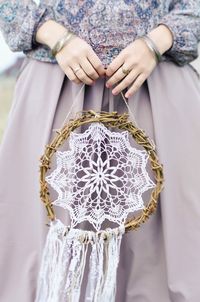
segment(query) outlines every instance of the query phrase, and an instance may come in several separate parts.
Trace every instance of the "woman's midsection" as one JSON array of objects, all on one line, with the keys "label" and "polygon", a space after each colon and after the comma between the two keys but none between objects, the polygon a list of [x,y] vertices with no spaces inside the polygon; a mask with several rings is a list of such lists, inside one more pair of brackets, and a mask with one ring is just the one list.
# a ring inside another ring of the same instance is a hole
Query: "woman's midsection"
[{"label": "woman's midsection", "polygon": [[150,0],[141,1],[137,0],[70,0],[59,0],[52,2],[52,0],[47,0],[47,2],[53,6],[55,12],[56,20],[64,25],[80,37],[87,41],[101,58],[105,65],[109,64],[109,61],[119,53],[122,49],[135,40],[135,38],[144,34],[154,27],[163,13],[163,8],[162,1]]}]

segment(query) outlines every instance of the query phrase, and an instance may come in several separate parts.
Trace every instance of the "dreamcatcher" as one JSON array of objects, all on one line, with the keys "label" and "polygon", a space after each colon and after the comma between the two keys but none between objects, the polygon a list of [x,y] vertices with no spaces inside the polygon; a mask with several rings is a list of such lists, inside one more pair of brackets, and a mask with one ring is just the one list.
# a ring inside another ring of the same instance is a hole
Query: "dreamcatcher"
[{"label": "dreamcatcher", "polygon": [[[124,233],[136,229],[149,218],[156,209],[158,198],[163,186],[163,172],[156,153],[154,144],[146,135],[143,130],[139,129],[134,122],[130,121],[128,113],[120,114],[116,113],[87,111],[83,112],[63,126],[58,132],[51,144],[46,146],[45,152],[41,159],[40,175],[41,191],[41,198],[45,205],[50,221],[50,226],[45,245],[38,282],[37,296],[35,302],[78,302],[82,291],[83,279],[87,281],[84,289],[85,301],[90,302],[115,302],[117,268],[119,260],[121,241]],[[71,222],[70,226],[66,225],[55,215],[54,206],[62,207],[70,213]],[[51,201],[49,186],[54,189],[57,195],[55,200]],[[56,158],[56,168],[51,172],[47,173],[51,167],[52,158]],[[66,141],[70,142],[68,150],[59,151]],[[130,136],[143,150],[131,146]],[[154,180],[151,179],[147,171],[148,163],[154,175]],[[90,230],[84,229],[79,226],[85,222],[90,224]],[[150,190],[149,199],[145,204],[143,197]],[[121,94],[127,106],[126,98]],[[77,133],[76,129],[83,129]]]}]

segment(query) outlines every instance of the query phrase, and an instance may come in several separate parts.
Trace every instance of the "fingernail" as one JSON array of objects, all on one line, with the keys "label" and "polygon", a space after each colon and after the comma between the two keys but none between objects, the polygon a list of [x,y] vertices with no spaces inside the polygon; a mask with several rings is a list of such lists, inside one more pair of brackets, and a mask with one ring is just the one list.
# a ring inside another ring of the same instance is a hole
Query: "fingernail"
[{"label": "fingernail", "polygon": [[109,88],[111,87],[109,83],[106,83],[106,87]]},{"label": "fingernail", "polygon": [[115,95],[119,94],[118,93],[116,90],[112,90],[112,94]]},{"label": "fingernail", "polygon": [[129,98],[130,94],[128,93],[126,93],[125,96],[127,98]]}]

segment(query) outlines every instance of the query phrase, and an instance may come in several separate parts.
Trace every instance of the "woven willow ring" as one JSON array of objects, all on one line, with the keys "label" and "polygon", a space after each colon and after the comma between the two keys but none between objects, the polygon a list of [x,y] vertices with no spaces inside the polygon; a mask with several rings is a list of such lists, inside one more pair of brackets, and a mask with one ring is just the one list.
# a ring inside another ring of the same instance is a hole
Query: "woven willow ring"
[{"label": "woven willow ring", "polygon": [[53,156],[69,137],[71,132],[84,125],[98,122],[103,124],[104,126],[121,130],[126,130],[132,137],[139,146],[142,146],[148,155],[151,169],[153,172],[155,180],[155,186],[152,191],[148,203],[135,218],[135,216],[125,222],[125,231],[127,232],[137,228],[149,218],[151,214],[156,211],[159,195],[163,187],[163,168],[159,161],[153,142],[148,137],[143,130],[139,129],[134,123],[128,120],[128,114],[125,113],[120,115],[116,112],[109,113],[107,112],[103,112],[97,113],[93,111],[87,111],[78,115],[76,119],[72,120],[60,130],[58,131],[56,136],[50,144],[46,146],[44,154],[41,159],[40,174],[40,196],[46,208],[48,217],[52,222],[56,219],[54,210],[46,178],[47,171],[51,168],[51,161]]}]

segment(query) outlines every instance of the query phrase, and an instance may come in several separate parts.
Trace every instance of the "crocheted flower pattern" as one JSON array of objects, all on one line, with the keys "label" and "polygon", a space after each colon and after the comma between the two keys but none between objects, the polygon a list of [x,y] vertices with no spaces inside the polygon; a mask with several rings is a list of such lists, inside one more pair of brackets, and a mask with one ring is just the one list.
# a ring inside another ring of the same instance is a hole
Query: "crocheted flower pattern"
[{"label": "crocheted flower pattern", "polygon": [[72,227],[83,221],[89,221],[96,230],[100,230],[103,223],[106,219],[119,225],[124,223],[129,213],[144,209],[144,204],[142,194],[155,186],[148,174],[146,168],[148,160],[147,152],[131,147],[128,137],[128,132],[112,132],[100,123],[94,123],[82,134],[72,133],[69,140],[70,150],[62,152],[57,152],[57,167],[50,175],[46,177],[47,182],[53,187],[58,194],[58,198],[52,203],[70,211],[72,223]]}]

